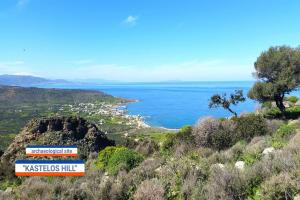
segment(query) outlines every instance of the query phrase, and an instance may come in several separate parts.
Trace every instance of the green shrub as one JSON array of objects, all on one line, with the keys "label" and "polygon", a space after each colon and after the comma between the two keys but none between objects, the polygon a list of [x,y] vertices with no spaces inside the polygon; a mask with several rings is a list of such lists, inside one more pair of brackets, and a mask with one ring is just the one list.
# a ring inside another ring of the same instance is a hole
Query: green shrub
[{"label": "green shrub", "polygon": [[287,141],[281,138],[273,138],[271,144],[272,147],[276,149],[279,149],[283,147],[287,144]]},{"label": "green shrub", "polygon": [[262,108],[266,108],[271,109],[272,107],[272,102],[268,101],[263,103],[262,104]]},{"label": "green shrub", "polygon": [[275,119],[282,117],[282,114],[280,110],[276,107],[272,107],[271,109],[267,110],[266,114],[265,112],[264,115],[266,118]]},{"label": "green shrub", "polygon": [[279,149],[283,147],[287,144],[288,138],[290,136],[296,133],[296,127],[293,125],[284,124],[279,127],[279,128],[275,133],[272,138],[271,143],[272,147],[276,148],[274,149]]},{"label": "green shrub", "polygon": [[300,99],[296,96],[289,96],[287,99],[289,102],[295,103]]},{"label": "green shrub", "polygon": [[166,136],[166,140],[164,141],[162,145],[162,149],[165,151],[169,150],[174,146],[175,142],[176,135],[174,134],[168,133]]},{"label": "green shrub", "polygon": [[203,197],[198,199],[211,199],[215,200],[220,199],[247,199],[247,189],[246,187],[247,183],[245,178],[245,174],[235,170],[225,170],[218,167],[214,167],[216,168],[212,168],[210,176],[207,181],[203,188]]},{"label": "green shrub", "polygon": [[299,188],[297,188],[297,182],[291,178],[289,174],[287,173],[280,173],[282,174],[272,176],[271,178],[264,182],[261,186],[261,191],[262,199],[268,200],[279,199],[292,200],[299,190]]},{"label": "green shrub", "polygon": [[172,133],[168,133],[166,136],[166,140],[163,142],[162,147],[163,151],[170,150],[178,144],[188,144],[193,142],[192,127],[190,126],[184,126],[184,127],[180,129],[178,133],[174,134]]},{"label": "green shrub", "polygon": [[135,194],[134,195],[134,199],[139,200],[152,200],[150,199],[161,200],[166,199],[166,193],[163,184],[157,179],[152,179],[150,180],[146,180],[141,183],[138,188]]},{"label": "green shrub", "polygon": [[134,150],[138,152],[145,156],[149,156],[154,153],[158,151],[159,151],[159,146],[156,142],[151,139],[147,139],[149,138],[145,139],[144,139],[140,141],[137,142],[139,143],[135,146]]},{"label": "green shrub", "polygon": [[236,117],[231,119],[224,120],[220,120],[212,118],[204,118],[199,121],[195,126],[193,132],[195,139],[195,141],[198,145],[215,149],[220,150],[230,147],[240,140],[244,140],[248,142],[255,136],[261,136],[265,135],[269,133],[268,125],[266,119],[262,117],[264,116],[252,114],[248,114],[240,117]]},{"label": "green shrub", "polygon": [[176,137],[181,140],[188,141],[190,141],[192,138],[192,127],[190,126],[185,126],[181,128]]},{"label": "green shrub", "polygon": [[115,152],[109,160],[108,165],[108,172],[112,173],[110,174],[115,174],[120,170],[122,169],[128,171],[135,167],[142,161],[143,161],[143,157],[139,154],[132,150],[131,150],[124,147],[116,150]]},{"label": "green shrub", "polygon": [[285,114],[288,119],[296,119],[300,117],[300,106],[294,106],[286,109],[286,113]]},{"label": "green shrub", "polygon": [[265,118],[262,115],[248,114],[235,119],[236,123],[236,131],[240,139],[245,139],[246,141],[250,141],[253,137],[257,136],[261,136],[265,135],[269,133],[268,128],[267,122]]},{"label": "green shrub", "polygon": [[208,117],[200,120],[199,121],[195,126],[193,130],[193,137],[194,135],[196,145],[204,147],[207,147],[219,150],[227,148],[231,146],[236,143],[239,139],[235,137],[235,122],[232,120],[221,120],[213,118]]},{"label": "green shrub", "polygon": [[117,148],[121,148],[119,147],[106,147],[105,149],[99,152],[97,160],[96,165],[99,169],[105,170],[108,165],[108,163],[110,159],[117,149]]},{"label": "green shrub", "polygon": [[132,169],[138,165],[143,159],[143,156],[136,152],[125,147],[106,147],[104,150],[100,151],[97,159],[96,166],[99,168],[107,171],[111,174],[117,174],[120,170],[124,170],[128,171]]},{"label": "green shrub", "polygon": [[211,147],[213,147],[215,149],[220,150],[228,148],[235,144],[240,138],[235,135],[234,133],[235,125],[232,121],[228,120],[224,121],[223,120],[220,124],[219,129],[215,134],[211,135]]},{"label": "green shrub", "polygon": [[275,136],[285,138],[283,137],[289,136],[295,133],[296,133],[296,129],[293,125],[289,125],[285,124],[281,126],[280,127],[277,131],[276,130]]},{"label": "green shrub", "polygon": [[260,152],[256,152],[258,153],[247,153],[242,156],[241,159],[243,161],[248,165],[252,165],[253,164],[257,161],[261,159],[262,155]]}]

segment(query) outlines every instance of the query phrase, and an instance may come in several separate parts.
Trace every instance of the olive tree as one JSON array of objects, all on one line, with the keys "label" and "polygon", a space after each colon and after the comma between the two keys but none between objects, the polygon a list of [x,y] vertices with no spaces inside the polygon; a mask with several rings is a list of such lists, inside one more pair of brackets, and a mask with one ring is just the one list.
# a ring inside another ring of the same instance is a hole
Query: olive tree
[{"label": "olive tree", "polygon": [[300,85],[300,48],[293,48],[286,46],[278,46],[276,47],[272,47],[267,51],[261,53],[254,65],[256,71],[254,74],[257,79],[257,81],[250,90],[248,94],[248,97],[261,103],[269,101],[275,101],[276,105],[283,115],[285,111],[285,107],[283,102],[285,95],[297,89]]},{"label": "olive tree", "polygon": [[231,105],[236,105],[240,102],[244,102],[245,101],[245,97],[243,95],[243,91],[241,90],[236,90],[235,92],[229,95],[229,97],[228,98],[226,93],[225,93],[221,95],[220,94],[216,94],[212,96],[210,100],[209,107],[212,108],[222,107],[227,110],[233,114],[237,117],[237,113],[230,108]]}]

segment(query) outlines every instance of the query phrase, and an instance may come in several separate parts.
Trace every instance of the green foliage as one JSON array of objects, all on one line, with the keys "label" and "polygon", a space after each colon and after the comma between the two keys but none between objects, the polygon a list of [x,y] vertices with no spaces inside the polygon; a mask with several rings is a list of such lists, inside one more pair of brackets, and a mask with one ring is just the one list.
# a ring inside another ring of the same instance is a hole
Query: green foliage
[{"label": "green foliage", "polygon": [[190,126],[183,126],[178,133],[174,134],[168,133],[170,134],[166,134],[166,138],[162,145],[162,150],[167,151],[171,149],[176,145],[183,143],[191,143],[193,142],[192,127]]},{"label": "green foliage", "polygon": [[272,138],[271,143],[272,147],[276,148],[274,149],[279,149],[285,146],[287,143],[289,136],[290,136],[296,133],[296,127],[293,125],[283,124],[275,133]]},{"label": "green foliage", "polygon": [[243,95],[243,91],[241,90],[236,90],[234,93],[230,94],[230,96],[228,99],[226,94],[221,95],[217,94],[213,95],[210,100],[209,107],[212,108],[222,107],[230,112],[236,116],[237,116],[237,113],[230,108],[231,105],[236,105],[241,102],[243,102],[246,100]]},{"label": "green foliage", "polygon": [[222,121],[217,132],[214,133],[216,134],[211,135],[211,147],[213,147],[215,149],[221,150],[230,147],[236,143],[239,139],[235,134],[234,136],[234,125],[229,121]]},{"label": "green foliage", "polygon": [[192,127],[190,126],[185,126],[181,128],[177,135],[177,137],[183,140],[186,140],[187,141],[192,139]]},{"label": "green foliage", "polygon": [[289,136],[295,133],[296,133],[296,127],[292,125],[285,124],[281,126],[280,127],[277,131],[276,130],[275,136],[283,138],[287,136]]},{"label": "green foliage", "polygon": [[251,89],[248,94],[249,97],[260,102],[275,101],[277,106],[282,113],[284,113],[285,109],[283,102],[284,96],[294,90],[300,86],[300,48],[293,48],[286,46],[270,47],[269,50],[264,52],[260,55],[255,63],[256,74],[255,74],[258,80]]},{"label": "green foliage", "polygon": [[195,142],[197,146],[199,146],[211,148],[221,150],[229,147],[236,143],[239,139],[240,138],[237,138],[234,131],[235,129],[235,122],[232,120],[223,120],[223,121],[213,118],[202,118],[195,126],[193,132],[193,134],[195,138]]},{"label": "green foliage", "polygon": [[109,173],[114,175],[118,173],[120,170],[124,170],[129,171],[135,167],[143,160],[143,156],[136,152],[132,150],[125,147],[106,147],[104,150],[100,151],[97,159],[96,166],[100,169],[108,171]]},{"label": "green foliage", "polygon": [[256,152],[258,153],[247,153],[242,156],[241,159],[243,161],[247,164],[245,165],[251,165],[255,163],[256,162],[261,159],[262,155],[261,152]]},{"label": "green foliage", "polygon": [[119,147],[106,147],[105,149],[99,152],[97,160],[96,165],[99,169],[105,170],[108,165],[108,163],[110,159],[115,152],[117,148],[121,148]]},{"label": "green foliage", "polygon": [[267,113],[264,113],[264,116],[267,118],[272,119],[276,119],[281,117],[282,115],[281,111],[276,107],[272,107],[265,112]]},{"label": "green foliage", "polygon": [[166,139],[163,143],[162,146],[162,150],[166,151],[169,150],[174,146],[175,142],[176,136],[175,134],[170,134],[170,133],[166,135]]},{"label": "green foliage", "polygon": [[284,114],[282,114],[280,110],[276,107],[273,107],[267,110],[264,114],[265,117],[268,118],[273,119],[280,118],[284,116],[288,119],[296,119],[300,117],[300,106],[293,106],[286,109]]},{"label": "green foliage", "polygon": [[268,134],[268,128],[266,120],[260,115],[251,114],[247,114],[235,119],[236,123],[236,134],[238,135],[239,139],[245,139],[246,141],[250,141],[253,137],[258,136],[262,136]]},{"label": "green foliage", "polygon": [[255,136],[261,136],[265,135],[269,133],[267,122],[261,115],[249,114],[233,118],[230,120],[225,120],[221,121],[217,119],[209,118],[205,118],[200,121],[195,127],[193,132],[195,136],[195,142],[201,146],[207,147],[220,150],[230,147],[240,140],[244,140],[248,142]]},{"label": "green foliage", "polygon": [[262,103],[262,108],[266,108],[271,109],[272,107],[272,102],[268,101]]},{"label": "green foliage", "polygon": [[300,106],[294,106],[286,109],[286,113],[285,114],[288,119],[296,119],[300,117]]},{"label": "green foliage", "polygon": [[272,138],[272,141],[271,146],[276,149],[279,149],[283,147],[287,144],[287,141],[281,138]]},{"label": "green foliage", "polygon": [[292,177],[287,173],[280,173],[282,174],[272,176],[271,178],[267,180],[263,183],[261,189],[262,199],[268,200],[279,199],[293,200],[295,195],[299,192],[299,189],[297,185],[297,181],[292,179]]},{"label": "green foliage", "polygon": [[295,103],[300,99],[296,96],[289,96],[287,99],[289,102]]}]

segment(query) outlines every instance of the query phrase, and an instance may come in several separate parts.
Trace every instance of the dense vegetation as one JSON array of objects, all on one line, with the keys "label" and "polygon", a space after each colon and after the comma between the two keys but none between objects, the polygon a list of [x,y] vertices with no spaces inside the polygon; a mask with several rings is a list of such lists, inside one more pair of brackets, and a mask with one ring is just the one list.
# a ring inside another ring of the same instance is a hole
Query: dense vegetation
[{"label": "dense vegetation", "polygon": [[[129,147],[108,147],[96,154],[92,153],[86,163],[86,176],[81,178],[27,178],[14,182],[15,186],[13,197],[25,199],[153,199],[292,199],[300,192],[299,178],[300,160],[299,154],[300,150],[300,121],[267,120],[260,115],[248,114],[236,118],[226,119],[205,118],[200,120],[194,127],[186,126],[177,133],[161,134],[157,133],[155,138],[145,135],[137,140],[137,136],[127,136]],[[140,144],[152,151],[146,151],[140,148]],[[152,145],[147,145],[151,139]]]},{"label": "dense vegetation", "polygon": [[258,102],[274,101],[276,105],[282,114],[286,113],[285,112],[286,106],[284,105],[284,101],[285,95],[299,88],[300,86],[300,48],[293,48],[286,46],[280,46],[276,47],[272,47],[267,51],[263,52],[258,58],[254,65],[256,72],[255,74],[258,80],[249,92],[248,96],[253,99],[260,101]]}]

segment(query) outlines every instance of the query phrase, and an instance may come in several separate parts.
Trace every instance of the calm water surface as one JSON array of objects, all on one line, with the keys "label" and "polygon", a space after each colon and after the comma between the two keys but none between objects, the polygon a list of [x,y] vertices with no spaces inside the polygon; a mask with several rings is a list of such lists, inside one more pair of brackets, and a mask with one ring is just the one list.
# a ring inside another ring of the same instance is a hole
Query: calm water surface
[{"label": "calm water surface", "polygon": [[[115,96],[139,100],[140,102],[128,104],[127,108],[129,112],[129,114],[140,115],[144,116],[147,123],[154,126],[170,128],[178,128],[188,124],[193,124],[200,118],[204,116],[225,117],[232,116],[229,112],[222,109],[209,109],[208,106],[209,99],[213,94],[220,93],[229,93],[235,90],[240,89],[244,90],[244,94],[246,94],[254,82],[179,82],[177,83],[146,83],[124,84],[108,84],[95,86],[91,85],[69,86],[57,86],[60,88],[71,88],[94,89],[108,93]],[[238,105],[238,106],[233,107],[238,113],[249,112],[253,111],[259,107],[257,103],[249,99],[247,101]],[[300,96],[298,91],[296,95]]]}]

